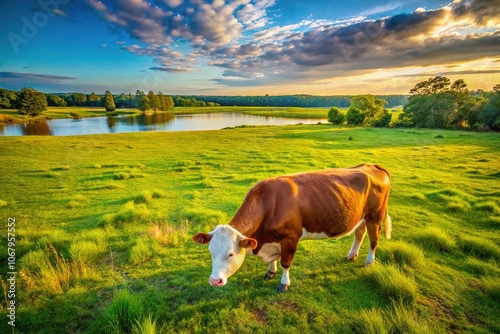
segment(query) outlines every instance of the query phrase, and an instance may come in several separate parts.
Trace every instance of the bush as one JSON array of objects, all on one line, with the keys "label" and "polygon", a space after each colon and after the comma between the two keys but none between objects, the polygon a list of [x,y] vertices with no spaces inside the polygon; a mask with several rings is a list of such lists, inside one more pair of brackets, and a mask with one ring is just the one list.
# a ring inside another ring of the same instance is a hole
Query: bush
[{"label": "bush", "polygon": [[388,127],[392,119],[392,114],[389,113],[388,110],[384,109],[383,113],[379,115],[376,119],[373,124],[374,127]]},{"label": "bush", "polygon": [[328,115],[328,121],[333,124],[335,125],[342,124],[345,122],[345,115],[341,113],[339,109],[337,107],[333,107],[329,110]]},{"label": "bush", "polygon": [[347,124],[354,125],[362,125],[364,121],[364,117],[365,117],[363,113],[360,109],[354,107],[350,107],[347,112],[346,117]]}]

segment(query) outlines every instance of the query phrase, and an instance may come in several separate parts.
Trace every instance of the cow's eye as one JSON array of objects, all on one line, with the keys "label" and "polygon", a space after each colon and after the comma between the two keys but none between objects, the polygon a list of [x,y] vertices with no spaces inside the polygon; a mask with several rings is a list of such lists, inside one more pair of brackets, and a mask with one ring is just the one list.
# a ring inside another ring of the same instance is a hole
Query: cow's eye
[{"label": "cow's eye", "polygon": [[230,258],[234,256],[234,253],[229,253],[228,256],[228,258]]}]

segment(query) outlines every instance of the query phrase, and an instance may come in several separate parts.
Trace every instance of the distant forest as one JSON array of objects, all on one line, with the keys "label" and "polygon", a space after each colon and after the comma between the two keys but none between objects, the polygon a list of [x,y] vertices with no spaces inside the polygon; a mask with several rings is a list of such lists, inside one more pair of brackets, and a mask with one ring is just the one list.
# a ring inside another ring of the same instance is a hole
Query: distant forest
[{"label": "distant forest", "polygon": [[[219,104],[222,106],[261,106],[284,107],[330,107],[349,108],[353,96],[346,95],[338,96],[291,95],[286,95],[274,96],[270,95],[260,96],[214,96],[195,96],[192,98],[206,102],[211,101]],[[408,95],[378,95],[375,97],[388,101],[384,107],[391,108],[399,106],[404,106],[408,100]]]},{"label": "distant forest", "polygon": [[[271,95],[259,96],[221,96],[193,95],[189,96],[185,95],[172,95],[176,107],[179,106],[192,107],[219,106],[259,106],[282,107],[320,107],[329,108],[333,106],[341,108],[349,108],[353,96],[344,95],[330,96],[298,95],[281,95],[275,96]],[[105,94],[87,94],[76,92],[69,93],[44,93],[46,97],[49,106],[68,106],[91,107],[100,107],[104,106],[104,98]],[[8,90],[0,88],[0,108],[17,108],[17,102],[20,92]],[[114,101],[117,108],[136,108],[137,95],[120,93],[122,94],[113,94]],[[386,108],[391,108],[399,106],[404,106],[408,100],[408,95],[378,95],[377,98],[387,101]]]}]

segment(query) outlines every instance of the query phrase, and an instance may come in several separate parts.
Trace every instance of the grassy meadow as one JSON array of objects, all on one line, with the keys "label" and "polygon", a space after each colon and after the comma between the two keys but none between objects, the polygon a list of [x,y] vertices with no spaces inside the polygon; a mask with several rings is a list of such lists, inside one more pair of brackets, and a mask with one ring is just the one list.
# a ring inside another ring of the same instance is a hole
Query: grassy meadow
[{"label": "grassy meadow", "polygon": [[[146,133],[59,137],[0,137],[0,212],[3,232],[0,253],[0,273],[5,281],[7,256],[6,239],[8,217],[16,217],[17,314],[15,333],[438,333],[500,333],[500,134],[436,130],[413,130],[336,127],[322,124],[275,127],[250,127],[217,131]],[[210,288],[211,259],[206,246],[196,244],[189,239],[195,232],[208,231],[218,224],[229,222],[250,188],[259,180],[277,175],[335,167],[350,167],[364,162],[379,163],[392,172],[392,187],[388,209],[393,221],[393,239],[380,239],[376,263],[368,268],[363,267],[368,248],[367,239],[362,246],[358,260],[354,263],[345,261],[353,236],[335,240],[305,241],[300,244],[290,272],[292,284],[288,293],[276,294],[279,278],[263,281],[267,268],[258,258],[248,258],[224,288]],[[2,301],[0,311],[0,333],[12,333],[6,319],[7,309]]]}]

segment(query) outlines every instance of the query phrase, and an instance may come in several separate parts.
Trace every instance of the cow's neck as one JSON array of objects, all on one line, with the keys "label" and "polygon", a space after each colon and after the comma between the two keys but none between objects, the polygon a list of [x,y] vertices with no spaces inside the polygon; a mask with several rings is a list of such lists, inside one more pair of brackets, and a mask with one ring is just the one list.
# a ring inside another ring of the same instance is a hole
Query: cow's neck
[{"label": "cow's neck", "polygon": [[229,224],[231,226],[247,237],[254,237],[256,233],[261,225],[263,218],[263,213],[262,206],[258,202],[256,198],[247,197],[242,205],[233,218]]}]

